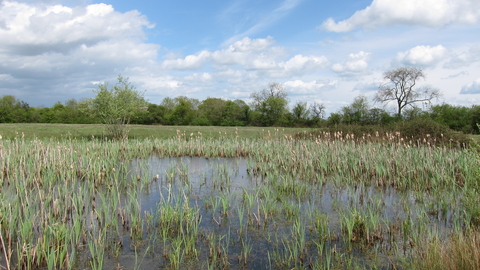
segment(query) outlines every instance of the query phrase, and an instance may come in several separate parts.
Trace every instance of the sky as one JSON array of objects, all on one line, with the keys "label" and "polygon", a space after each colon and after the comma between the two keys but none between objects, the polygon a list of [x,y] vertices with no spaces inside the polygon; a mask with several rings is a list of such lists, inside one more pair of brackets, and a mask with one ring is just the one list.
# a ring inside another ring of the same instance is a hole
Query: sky
[{"label": "sky", "polygon": [[[419,86],[429,85],[440,90],[444,95],[433,104],[445,103],[464,106],[480,105],[480,0],[291,0],[216,0],[204,1],[182,0],[133,1],[129,0],[0,0],[0,96],[12,95],[34,107],[48,106],[74,98],[78,100],[94,97],[100,83],[114,85],[119,74],[128,78],[150,103],[159,104],[166,97],[185,96],[202,100],[211,97],[250,102],[250,94],[267,88],[270,83],[277,82],[285,86],[291,106],[298,102],[325,104],[327,115],[352,103],[355,97],[363,95],[372,100],[380,85],[386,82],[382,74],[391,69],[407,66],[415,66],[424,70],[427,78],[419,82]],[[383,104],[375,104],[370,105],[382,108]]]}]

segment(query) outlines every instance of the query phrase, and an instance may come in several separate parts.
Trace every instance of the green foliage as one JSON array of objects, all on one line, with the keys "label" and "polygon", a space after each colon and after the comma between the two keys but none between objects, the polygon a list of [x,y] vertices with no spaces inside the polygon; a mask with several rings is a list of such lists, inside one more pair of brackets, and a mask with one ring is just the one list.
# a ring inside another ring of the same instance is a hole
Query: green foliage
[{"label": "green foliage", "polygon": [[[401,139],[405,143],[409,143],[417,145],[426,144],[453,147],[470,147],[472,142],[465,134],[451,130],[446,126],[438,123],[429,118],[419,118],[409,121],[401,121],[393,122],[387,125],[365,125],[345,124],[341,123],[336,125],[331,125],[326,129],[316,131],[312,133],[312,138],[321,137],[325,137],[324,131],[328,133],[330,139],[343,139],[347,138],[356,140],[367,141],[374,141],[391,140],[392,138]],[[295,137],[300,138],[305,138],[305,133],[300,133]],[[340,134],[339,137],[335,137],[334,134]]]},{"label": "green foliage", "polygon": [[298,126],[304,126],[309,119],[309,116],[311,113],[307,106],[307,102],[297,102],[292,110],[292,118],[293,125]]},{"label": "green foliage", "polygon": [[342,108],[340,112],[331,114],[326,124],[330,127],[335,126],[340,124],[353,125],[387,125],[395,121],[397,119],[389,115],[385,110],[377,108],[371,108],[367,98],[363,95],[359,95],[361,96],[356,97],[353,102],[349,105]]},{"label": "green foliage", "polygon": [[249,120],[249,113],[250,109],[248,105],[244,101],[240,100],[236,100],[234,101],[226,101],[222,114],[222,119],[221,126],[244,126],[248,124]]},{"label": "green foliage", "polygon": [[480,123],[480,106],[476,105],[471,108],[472,112],[471,126],[472,126],[474,132],[478,134],[479,132],[480,134],[480,130],[478,127],[478,123]]},{"label": "green foliage", "polygon": [[450,144],[453,142],[463,144],[468,144],[470,140],[464,134],[452,131],[449,127],[436,122],[434,120],[427,118],[419,118],[409,121],[400,122],[395,125],[395,131],[400,133],[402,136],[410,139],[417,142],[425,140],[435,141],[435,143],[444,144]]},{"label": "green foliage", "polygon": [[226,101],[222,99],[218,98],[210,98],[210,97],[201,102],[201,103],[198,107],[200,117],[204,117],[202,118],[205,119],[200,122],[204,125],[213,125],[218,126],[222,123],[223,117],[223,112],[226,105]]},{"label": "green foliage", "polygon": [[163,106],[150,103],[148,105],[148,109],[145,111],[138,111],[135,118],[130,122],[133,124],[153,125],[158,124],[165,124],[165,116],[166,108]]},{"label": "green foliage", "polygon": [[253,99],[252,106],[257,113],[252,115],[252,120],[254,125],[270,126],[277,125],[285,121],[285,115],[288,111],[288,103],[287,94],[282,84],[275,83],[270,84],[268,89],[264,89],[259,92],[255,92],[251,94],[251,98]]},{"label": "green foliage", "polygon": [[135,115],[142,107],[146,106],[146,102],[143,97],[143,93],[137,91],[133,85],[128,80],[128,78],[124,78],[119,74],[117,83],[113,88],[109,88],[107,83],[99,85],[99,89],[93,91],[97,94],[95,98],[88,100],[90,113],[99,118],[106,127],[109,135],[117,139],[121,139],[126,138],[128,133],[127,126]]},{"label": "green foliage", "polygon": [[[166,124],[173,125],[191,125],[197,116],[198,103],[199,103],[197,99],[192,99],[182,96],[176,97],[173,101],[174,107],[172,111],[165,116]],[[169,103],[168,107],[172,106]]]},{"label": "green foliage", "polygon": [[[141,93],[137,92],[128,80],[119,76],[119,82],[110,90],[107,84],[100,85],[95,98],[82,101],[71,99],[63,103],[57,102],[50,108],[44,107],[34,108],[10,95],[0,97],[0,123],[48,123],[85,124],[104,123],[108,125],[110,135],[117,137],[116,133],[126,135],[118,127],[126,127],[127,123],[147,125],[185,125],[208,126],[272,126],[295,127],[316,127],[349,130],[355,133],[364,132],[359,126],[390,127],[402,120],[410,121],[420,118],[431,118],[436,122],[446,126],[453,130],[465,133],[480,133],[475,124],[480,123],[480,106],[465,107],[446,104],[431,106],[427,112],[416,106],[405,107],[402,111],[402,117],[394,116],[383,109],[371,107],[366,97],[362,95],[356,97],[352,103],[324,119],[325,106],[315,102],[309,106],[304,102],[297,102],[290,111],[288,105],[287,93],[282,85],[278,83],[271,83],[268,88],[251,94],[252,102],[249,107],[243,100],[226,100],[210,97],[202,101],[184,96],[180,96],[173,98],[165,97],[159,105],[145,102]],[[140,106],[134,106],[130,109],[120,103],[130,99],[139,101]],[[122,93],[132,93],[132,97],[121,97]],[[129,112],[121,116],[121,111]],[[109,100],[118,99],[118,103]],[[348,128],[343,125],[354,125]]]},{"label": "green foliage", "polygon": [[332,113],[328,119],[327,120],[327,125],[330,126],[335,126],[341,123],[342,119],[342,115],[339,113]]},{"label": "green foliage", "polygon": [[16,123],[29,122],[30,118],[29,111],[29,105],[23,101],[17,100],[14,96],[10,95],[4,95],[0,100],[0,123]]},{"label": "green foliage", "polygon": [[461,131],[465,133],[472,133],[474,130],[474,126],[472,126],[473,118],[473,112],[472,108],[465,107],[461,106],[454,106],[447,104],[443,104],[430,107],[430,117],[434,120],[439,123],[447,126],[451,129],[458,131]]},{"label": "green foliage", "polygon": [[364,95],[359,95],[361,96],[356,97],[351,105],[342,108],[343,120],[341,121],[347,124],[359,124],[363,122],[367,119],[368,111],[369,113],[370,106],[367,99]]}]

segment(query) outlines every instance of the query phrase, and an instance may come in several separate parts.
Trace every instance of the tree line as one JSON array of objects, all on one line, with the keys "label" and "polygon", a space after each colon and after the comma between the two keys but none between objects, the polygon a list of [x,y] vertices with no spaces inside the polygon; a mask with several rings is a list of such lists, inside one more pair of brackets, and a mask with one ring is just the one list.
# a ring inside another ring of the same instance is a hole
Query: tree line
[{"label": "tree line", "polygon": [[159,104],[149,103],[144,100],[143,95],[125,78],[119,76],[117,84],[113,88],[104,83],[95,92],[96,98],[81,100],[71,99],[63,103],[57,102],[51,107],[32,107],[11,95],[5,95],[0,98],[0,123],[54,123],[83,124],[102,123],[114,129],[125,124],[162,125],[238,126],[273,126],[296,127],[330,127],[341,124],[352,125],[389,125],[401,121],[419,118],[429,118],[454,130],[466,133],[478,133],[477,125],[480,121],[480,106],[476,105],[470,107],[445,104],[431,105],[426,109],[419,108],[416,103],[427,102],[439,96],[439,91],[430,87],[414,88],[418,80],[425,77],[423,70],[408,67],[386,71],[383,76],[390,82],[380,85],[373,101],[375,104],[391,102],[397,105],[397,112],[389,112],[383,108],[374,107],[364,95],[357,96],[352,103],[325,118],[325,105],[318,103],[308,104],[304,102],[297,102],[290,107],[287,91],[282,84],[272,83],[265,89],[252,93],[250,105],[242,100],[226,100],[219,98],[209,97],[202,101],[184,96],[179,96],[174,98],[166,97]]}]

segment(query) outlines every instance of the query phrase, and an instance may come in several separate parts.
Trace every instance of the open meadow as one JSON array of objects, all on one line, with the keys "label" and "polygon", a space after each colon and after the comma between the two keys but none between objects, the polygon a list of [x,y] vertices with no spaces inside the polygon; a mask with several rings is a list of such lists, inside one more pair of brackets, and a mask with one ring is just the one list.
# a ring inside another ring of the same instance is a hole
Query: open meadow
[{"label": "open meadow", "polygon": [[448,141],[439,146],[431,137],[413,141],[398,134],[381,134],[359,138],[340,133],[311,133],[310,129],[265,128],[132,126],[128,140],[110,140],[103,136],[103,127],[98,125],[1,124],[0,130],[0,268],[7,269],[480,269],[480,243],[479,163],[478,153]]},{"label": "open meadow", "polygon": [[[204,138],[213,138],[238,136],[242,138],[263,138],[269,131],[272,133],[277,129],[273,127],[240,127],[200,126],[172,126],[150,125],[130,125],[128,134],[129,138],[136,139],[154,138],[159,139],[168,139],[177,135],[177,130],[189,135],[193,133],[197,135],[199,131]],[[12,139],[22,135],[26,138],[31,139],[35,138],[44,139],[56,138],[60,139],[65,138],[77,138],[77,139],[94,137],[99,138],[105,137],[106,131],[103,124],[38,124],[24,123],[8,124],[2,123],[0,126],[0,133],[3,137]],[[292,136],[299,132],[314,130],[310,128],[279,128],[278,132],[280,132],[285,135]]]}]

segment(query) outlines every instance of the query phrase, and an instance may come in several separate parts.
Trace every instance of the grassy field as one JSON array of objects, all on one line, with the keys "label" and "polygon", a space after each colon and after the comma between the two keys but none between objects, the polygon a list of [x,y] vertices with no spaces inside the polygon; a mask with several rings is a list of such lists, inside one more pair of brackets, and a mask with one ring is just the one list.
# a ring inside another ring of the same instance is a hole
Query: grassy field
[{"label": "grassy field", "polygon": [[[160,139],[171,138],[178,135],[178,131],[186,136],[196,135],[200,132],[204,138],[234,137],[238,135],[241,138],[263,138],[269,136],[281,136],[285,135],[289,136],[299,132],[313,130],[306,128],[285,128],[263,127],[225,127],[203,126],[161,126],[139,125],[130,125],[129,138],[135,138],[139,139],[148,138],[158,138]],[[25,138],[37,138],[41,139],[54,137],[56,138],[67,137],[78,138],[103,137],[106,131],[103,125],[97,124],[0,124],[0,134],[3,138],[10,139],[23,134]]]}]

